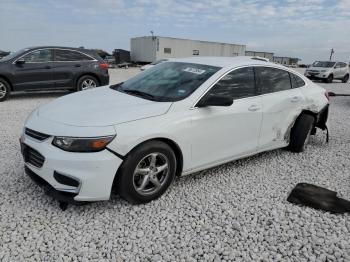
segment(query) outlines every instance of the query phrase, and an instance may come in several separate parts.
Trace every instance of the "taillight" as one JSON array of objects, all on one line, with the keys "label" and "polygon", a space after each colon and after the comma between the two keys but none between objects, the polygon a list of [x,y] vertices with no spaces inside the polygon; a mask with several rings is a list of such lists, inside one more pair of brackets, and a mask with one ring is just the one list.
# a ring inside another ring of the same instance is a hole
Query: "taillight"
[{"label": "taillight", "polygon": [[330,100],[330,97],[328,92],[326,90],[325,95],[328,101]]},{"label": "taillight", "polygon": [[106,63],[100,63],[99,66],[101,69],[108,69],[109,67],[110,66]]}]

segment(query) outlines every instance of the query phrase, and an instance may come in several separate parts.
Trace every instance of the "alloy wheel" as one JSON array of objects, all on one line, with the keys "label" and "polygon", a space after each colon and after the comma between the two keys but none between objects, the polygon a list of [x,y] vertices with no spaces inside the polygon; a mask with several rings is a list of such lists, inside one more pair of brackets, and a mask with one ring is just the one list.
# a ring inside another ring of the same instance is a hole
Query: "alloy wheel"
[{"label": "alloy wheel", "polygon": [[81,90],[85,90],[97,87],[97,85],[95,81],[91,79],[87,79],[83,81],[81,85]]},{"label": "alloy wheel", "polygon": [[5,85],[1,82],[0,83],[0,99],[6,96],[7,90]]},{"label": "alloy wheel", "polygon": [[136,167],[133,174],[133,185],[136,191],[140,194],[145,196],[147,195],[151,195],[157,192],[161,189],[168,179],[170,173],[169,164],[169,160],[164,154],[155,152],[148,155],[141,159],[141,160]]}]

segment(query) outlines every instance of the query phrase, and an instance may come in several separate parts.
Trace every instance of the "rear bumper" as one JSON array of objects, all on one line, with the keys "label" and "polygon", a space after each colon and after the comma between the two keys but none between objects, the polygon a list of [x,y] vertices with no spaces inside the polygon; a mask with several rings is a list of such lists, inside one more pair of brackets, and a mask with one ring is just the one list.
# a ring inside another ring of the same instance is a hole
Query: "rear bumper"
[{"label": "rear bumper", "polygon": [[327,123],[329,111],[329,104],[328,104],[318,113],[317,118],[316,127],[321,128],[319,129],[325,130],[327,127]]},{"label": "rear bumper", "polygon": [[100,75],[100,80],[99,78],[100,82],[100,85],[103,86],[108,85],[110,80],[110,76],[109,76],[108,72],[105,74]]}]

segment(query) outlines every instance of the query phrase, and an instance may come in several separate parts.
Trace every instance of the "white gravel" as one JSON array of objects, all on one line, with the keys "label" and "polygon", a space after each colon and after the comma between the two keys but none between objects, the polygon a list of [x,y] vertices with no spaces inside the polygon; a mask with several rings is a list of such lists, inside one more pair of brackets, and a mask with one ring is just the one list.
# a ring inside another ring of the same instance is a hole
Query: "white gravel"
[{"label": "white gravel", "polygon": [[[335,190],[344,198],[350,199],[350,97],[332,97],[330,117],[330,144],[325,144],[325,135],[319,131],[304,154],[293,154],[285,150],[276,150],[207,170],[199,174],[177,179],[173,186],[163,197],[146,205],[132,206],[116,197],[109,201],[80,206],[70,206],[64,213],[59,209],[57,202],[47,196],[24,174],[18,139],[26,116],[37,106],[65,94],[60,92],[53,94],[18,94],[0,105],[0,261],[207,261],[350,261],[350,215],[336,215],[290,204],[285,200],[289,192],[298,182],[309,182]],[[330,90],[343,93],[350,93],[350,83],[321,84]],[[112,82],[123,80],[138,71],[132,70],[113,70]]]}]

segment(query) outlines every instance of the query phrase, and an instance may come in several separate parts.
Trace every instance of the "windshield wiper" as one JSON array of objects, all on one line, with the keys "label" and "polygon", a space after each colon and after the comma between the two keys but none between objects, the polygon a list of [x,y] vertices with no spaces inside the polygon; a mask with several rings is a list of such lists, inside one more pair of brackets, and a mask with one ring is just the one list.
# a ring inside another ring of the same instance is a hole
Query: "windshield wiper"
[{"label": "windshield wiper", "polygon": [[114,90],[119,90],[121,86],[124,82],[120,82],[120,83],[114,85],[110,85],[110,88]]},{"label": "windshield wiper", "polygon": [[122,92],[124,92],[128,94],[133,94],[137,96],[148,98],[152,99],[150,100],[155,100],[155,96],[153,95],[142,91],[130,89],[123,89]]}]

